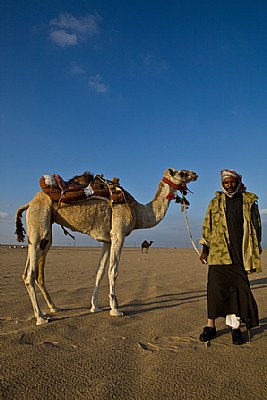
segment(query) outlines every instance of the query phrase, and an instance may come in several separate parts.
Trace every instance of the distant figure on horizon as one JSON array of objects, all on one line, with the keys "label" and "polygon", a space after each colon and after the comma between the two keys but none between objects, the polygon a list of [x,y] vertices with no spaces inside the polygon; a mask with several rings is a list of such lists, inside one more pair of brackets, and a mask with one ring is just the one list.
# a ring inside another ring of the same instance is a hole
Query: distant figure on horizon
[{"label": "distant figure on horizon", "polygon": [[204,264],[209,263],[207,289],[207,323],[199,337],[200,341],[207,342],[216,336],[215,320],[220,317],[226,318],[226,325],[231,326],[232,340],[233,345],[240,345],[244,343],[243,335],[240,329],[241,323],[245,323],[250,341],[250,329],[259,325],[258,307],[250,288],[250,284],[247,275],[253,272],[261,272],[261,221],[257,202],[258,196],[248,191],[242,182],[242,176],[232,170],[222,170],[221,175],[221,191],[215,192],[216,196],[210,201],[203,224],[201,242],[203,249],[199,260]]},{"label": "distant figure on horizon", "polygon": [[149,247],[153,244],[151,243],[155,243],[152,241],[148,242],[146,239],[145,241],[143,241],[141,245],[142,253],[143,253],[144,248],[145,250],[145,252],[148,253],[148,251]]}]

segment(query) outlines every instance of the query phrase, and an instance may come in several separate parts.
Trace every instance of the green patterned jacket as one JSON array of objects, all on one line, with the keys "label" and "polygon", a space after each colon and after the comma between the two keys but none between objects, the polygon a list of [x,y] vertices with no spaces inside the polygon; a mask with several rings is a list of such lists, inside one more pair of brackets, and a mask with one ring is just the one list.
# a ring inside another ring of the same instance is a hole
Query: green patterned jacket
[{"label": "green patterned jacket", "polygon": [[[211,200],[209,204],[203,224],[202,231],[202,237],[200,241],[201,244],[205,244],[209,249],[208,262],[209,265],[227,265],[232,264],[228,248],[229,248],[229,234],[227,224],[225,211],[226,205],[226,200],[224,192],[216,192],[216,197]],[[260,252],[261,250],[260,244],[261,240],[261,221],[257,203],[258,198],[254,193],[246,192],[243,195],[243,206],[244,226],[243,243],[242,247],[244,267],[247,273],[256,272],[261,272]]]}]

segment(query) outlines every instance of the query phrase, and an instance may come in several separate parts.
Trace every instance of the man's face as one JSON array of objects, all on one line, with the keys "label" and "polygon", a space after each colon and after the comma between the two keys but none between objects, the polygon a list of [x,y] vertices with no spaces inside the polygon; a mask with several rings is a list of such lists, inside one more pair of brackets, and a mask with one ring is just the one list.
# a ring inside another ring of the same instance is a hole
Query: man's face
[{"label": "man's face", "polygon": [[225,178],[222,184],[225,190],[229,193],[234,193],[238,185],[238,180],[232,177],[228,177],[230,178]]}]

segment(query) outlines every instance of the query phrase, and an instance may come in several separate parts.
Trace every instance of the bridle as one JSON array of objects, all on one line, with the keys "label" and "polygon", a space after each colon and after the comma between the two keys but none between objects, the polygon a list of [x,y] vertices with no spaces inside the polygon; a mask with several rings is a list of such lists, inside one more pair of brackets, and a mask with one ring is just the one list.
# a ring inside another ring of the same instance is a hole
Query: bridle
[{"label": "bridle", "polygon": [[190,204],[186,198],[185,197],[188,191],[192,193],[187,187],[185,183],[180,184],[178,185],[174,183],[165,177],[163,177],[161,181],[165,183],[176,190],[178,190],[181,192],[182,196],[181,198],[179,195],[173,193],[169,193],[166,197],[166,199],[171,200],[175,200],[176,203],[180,203],[181,205],[181,211],[182,211],[184,215],[187,228],[190,240],[194,249],[198,254],[200,257],[200,253],[194,242],[190,229],[189,223],[186,211]]},{"label": "bridle", "polygon": [[[169,178],[163,177],[161,181],[167,184],[171,187],[175,189],[176,191],[179,190],[184,198],[184,197],[187,193],[187,191],[190,191],[187,187],[186,183],[176,184],[168,179]],[[176,199],[177,199],[177,195],[176,197],[173,193],[169,193],[166,198],[171,200]]]}]

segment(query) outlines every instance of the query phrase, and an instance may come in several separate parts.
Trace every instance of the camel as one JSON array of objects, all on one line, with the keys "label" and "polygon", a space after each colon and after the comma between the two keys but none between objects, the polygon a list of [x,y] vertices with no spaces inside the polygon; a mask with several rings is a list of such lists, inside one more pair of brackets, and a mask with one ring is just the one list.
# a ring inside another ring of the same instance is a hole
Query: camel
[{"label": "camel", "polygon": [[18,209],[16,215],[16,222],[18,241],[24,241],[25,231],[21,220],[23,212],[27,210],[26,217],[26,223],[28,239],[28,251],[25,269],[22,276],[31,301],[37,325],[42,325],[52,320],[51,315],[45,315],[41,310],[36,297],[36,285],[40,290],[51,313],[62,311],[53,302],[45,286],[44,271],[46,256],[52,244],[52,224],[56,223],[63,227],[89,235],[96,240],[103,243],[101,257],[96,271],[95,284],[91,300],[91,313],[103,311],[98,305],[98,297],[99,287],[106,268],[108,264],[110,316],[122,316],[115,293],[116,281],[121,253],[125,238],[134,230],[154,227],[164,218],[171,200],[174,199],[177,189],[186,194],[186,184],[197,179],[197,174],[189,170],[176,170],[171,168],[164,171],[163,177],[160,182],[156,193],[152,201],[145,205],[138,202],[129,194],[127,203],[113,204],[107,199],[94,197],[74,203],[59,203],[53,200],[42,191],[37,193],[32,200]]},{"label": "camel", "polygon": [[149,247],[153,244],[151,243],[155,243],[152,241],[148,242],[146,239],[145,241],[143,241],[141,245],[142,253],[143,253],[144,248],[145,250],[145,252],[148,253],[148,251]]}]

